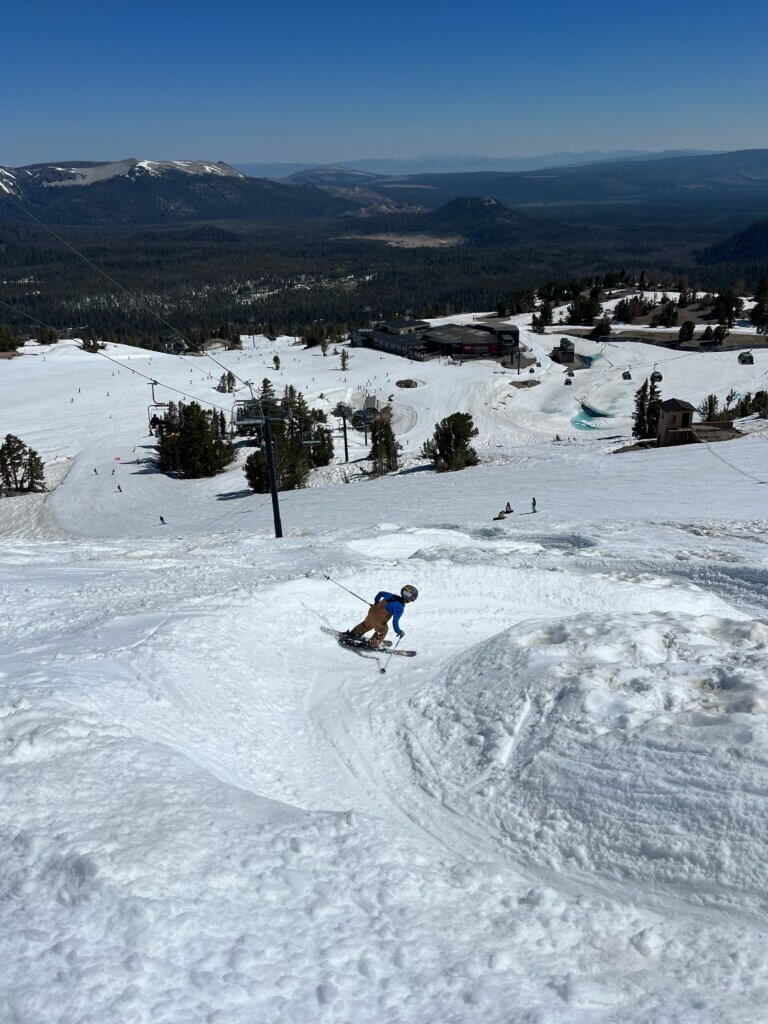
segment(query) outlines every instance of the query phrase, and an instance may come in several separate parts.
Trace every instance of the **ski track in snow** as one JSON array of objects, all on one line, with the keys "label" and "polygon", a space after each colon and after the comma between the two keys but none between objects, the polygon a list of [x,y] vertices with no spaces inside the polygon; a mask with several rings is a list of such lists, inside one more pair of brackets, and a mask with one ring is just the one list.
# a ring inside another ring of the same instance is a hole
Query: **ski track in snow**
[{"label": "ski track in snow", "polygon": [[[146,384],[66,343],[0,365],[3,423],[48,456],[52,493],[0,502],[0,1022],[117,1022],[412,1021],[583,1024],[618,1021],[763,1023],[768,999],[765,821],[768,816],[768,558],[765,486],[768,439],[755,421],[749,438],[719,445],[615,456],[637,382],[622,391],[620,355],[636,366],[666,357],[651,346],[612,345],[609,367],[578,376],[569,390],[535,336],[524,335],[542,358],[541,385],[512,395],[491,364],[404,367],[403,361],[353,349],[347,382],[318,352],[303,353],[284,340],[218,356],[258,380],[278,351],[288,380],[333,403],[377,378],[388,395],[396,378],[417,374],[423,385],[396,394],[395,419],[406,443],[406,472],[393,478],[340,486],[345,468],[327,467],[306,491],[283,495],[284,540],[271,540],[269,497],[246,492],[239,468],[211,480],[182,483],[153,472],[146,462]],[[362,596],[413,581],[422,595],[402,620],[416,659],[363,658],[335,645],[319,626],[349,627],[365,615],[361,603],[323,579],[326,573]],[[436,420],[460,407],[474,414],[483,466],[441,478],[424,471],[416,452]],[[663,375],[679,388],[711,390],[710,367],[717,362],[724,388],[763,378],[768,362],[758,351],[754,368],[739,366],[732,353],[668,362]],[[207,366],[110,345],[116,357],[219,403]],[[572,391],[619,410],[608,427],[553,445],[553,434],[571,435]],[[511,498],[516,514],[499,524],[490,518]]]}]

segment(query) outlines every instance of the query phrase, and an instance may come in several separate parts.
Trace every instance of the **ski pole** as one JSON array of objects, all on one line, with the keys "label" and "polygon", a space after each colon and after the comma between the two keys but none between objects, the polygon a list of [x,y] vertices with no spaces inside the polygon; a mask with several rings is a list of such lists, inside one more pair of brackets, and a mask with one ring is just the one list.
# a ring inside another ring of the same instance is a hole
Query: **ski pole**
[{"label": "ski pole", "polygon": [[386,661],[384,666],[380,670],[380,674],[385,674],[388,665],[390,660],[393,655],[393,651],[397,648],[403,636],[399,636],[395,644]]},{"label": "ski pole", "polygon": [[370,607],[371,607],[371,603],[362,597],[339,583],[329,576],[331,575],[323,574],[325,579],[333,583],[353,596],[354,596]]}]

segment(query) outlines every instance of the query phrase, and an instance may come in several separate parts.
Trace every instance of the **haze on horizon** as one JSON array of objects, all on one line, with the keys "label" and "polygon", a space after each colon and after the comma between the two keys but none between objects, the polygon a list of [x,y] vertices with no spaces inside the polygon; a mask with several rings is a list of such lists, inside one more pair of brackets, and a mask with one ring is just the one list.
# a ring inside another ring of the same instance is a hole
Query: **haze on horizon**
[{"label": "haze on horizon", "polygon": [[10,8],[5,16],[4,98],[0,107],[0,164],[15,166],[53,160],[113,160],[131,156],[156,159],[219,159],[230,163],[283,162],[321,163],[389,157],[410,158],[427,154],[478,154],[495,157],[526,156],[573,150],[725,150],[768,147],[768,69],[758,56],[768,35],[768,9],[758,2],[738,0],[726,9],[712,3],[679,2],[672,8],[656,0],[629,10],[599,0],[574,6],[547,0],[530,10],[515,10],[486,0],[473,6],[429,0],[415,7],[397,0],[385,10],[362,8],[345,0],[303,11],[225,0],[214,7],[196,0],[163,3],[79,0],[67,6],[44,0],[33,8]]}]

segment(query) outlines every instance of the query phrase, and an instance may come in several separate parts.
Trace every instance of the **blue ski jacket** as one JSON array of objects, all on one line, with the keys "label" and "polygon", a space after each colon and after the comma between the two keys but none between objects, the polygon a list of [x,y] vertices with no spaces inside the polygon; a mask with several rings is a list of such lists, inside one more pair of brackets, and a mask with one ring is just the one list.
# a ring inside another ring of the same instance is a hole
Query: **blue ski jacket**
[{"label": "blue ski jacket", "polygon": [[392,623],[394,631],[399,636],[401,631],[399,627],[400,619],[404,609],[404,601],[400,595],[382,591],[376,594],[373,604],[377,604],[384,599],[387,602],[386,607],[387,611],[392,615]]}]

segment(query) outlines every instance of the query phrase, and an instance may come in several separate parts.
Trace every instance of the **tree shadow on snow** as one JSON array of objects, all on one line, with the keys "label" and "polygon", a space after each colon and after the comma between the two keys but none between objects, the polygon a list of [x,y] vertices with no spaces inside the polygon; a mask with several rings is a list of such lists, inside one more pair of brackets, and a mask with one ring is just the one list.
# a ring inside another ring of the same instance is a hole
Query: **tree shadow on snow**
[{"label": "tree shadow on snow", "polygon": [[229,501],[252,496],[256,493],[249,489],[241,489],[243,490],[228,492],[222,492],[216,495],[216,499],[220,501]]}]

